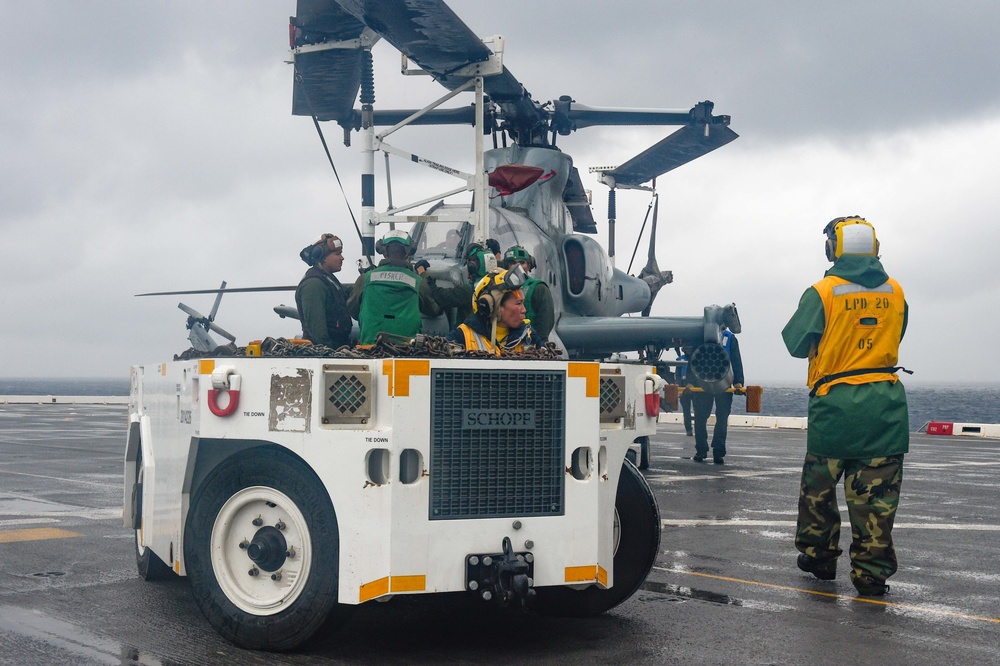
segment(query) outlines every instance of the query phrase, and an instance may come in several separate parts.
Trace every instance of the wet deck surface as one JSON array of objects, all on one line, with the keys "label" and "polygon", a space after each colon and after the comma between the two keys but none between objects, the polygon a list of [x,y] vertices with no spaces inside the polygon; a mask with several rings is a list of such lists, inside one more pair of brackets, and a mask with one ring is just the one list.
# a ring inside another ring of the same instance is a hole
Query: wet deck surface
[{"label": "wet deck surface", "polygon": [[643,589],[628,602],[602,617],[576,621],[502,612],[462,595],[402,598],[361,606],[345,628],[326,632],[291,655],[256,653],[234,648],[211,629],[194,604],[185,578],[147,584],[136,575],[131,532],[121,527],[121,483],[126,414],[124,406],[14,405],[0,407],[0,664],[234,664],[407,663],[874,664],[994,663],[1000,646],[1000,532],[996,478],[1000,470],[1000,440],[914,435],[905,465],[901,505],[894,534],[900,566],[883,601],[859,601],[849,581],[845,554],[837,581],[821,582],[797,570],[792,542],[799,471],[804,448],[805,431],[731,429],[726,466],[692,463],[693,443],[678,426],[664,425],[653,441],[649,481],[657,496],[664,524],[660,558]]}]

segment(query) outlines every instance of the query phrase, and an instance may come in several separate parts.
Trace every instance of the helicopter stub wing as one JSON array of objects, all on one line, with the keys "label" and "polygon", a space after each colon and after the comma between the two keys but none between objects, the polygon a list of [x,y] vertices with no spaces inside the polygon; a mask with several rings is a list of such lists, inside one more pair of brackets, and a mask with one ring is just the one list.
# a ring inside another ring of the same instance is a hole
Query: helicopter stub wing
[{"label": "helicopter stub wing", "polygon": [[698,346],[705,342],[720,342],[721,326],[725,325],[737,335],[742,329],[735,302],[723,306],[715,305],[706,306],[702,317],[657,316],[653,317],[595,317],[563,316],[558,320],[555,330],[564,347],[571,357],[597,358],[620,352],[653,349],[666,349],[683,345]]},{"label": "helicopter stub wing", "polygon": [[[296,53],[295,58],[295,78],[293,86],[292,115],[316,116],[320,120],[346,120],[352,116],[354,103],[358,95],[361,75],[361,48],[339,48]],[[358,39],[366,26],[332,0],[298,0],[296,16],[290,18],[290,45],[292,49]]]},{"label": "helicopter stub wing", "polygon": [[564,317],[560,318],[556,326],[556,332],[567,351],[573,356],[601,357],[624,351],[638,351],[648,347],[669,348],[682,344],[699,345],[705,340],[705,320],[700,317]]},{"label": "helicopter stub wing", "polygon": [[682,127],[654,145],[611,171],[605,172],[605,176],[613,178],[615,185],[620,187],[637,186],[647,182],[660,175],[687,163],[735,140],[739,136],[728,127],[721,123],[693,123]]}]

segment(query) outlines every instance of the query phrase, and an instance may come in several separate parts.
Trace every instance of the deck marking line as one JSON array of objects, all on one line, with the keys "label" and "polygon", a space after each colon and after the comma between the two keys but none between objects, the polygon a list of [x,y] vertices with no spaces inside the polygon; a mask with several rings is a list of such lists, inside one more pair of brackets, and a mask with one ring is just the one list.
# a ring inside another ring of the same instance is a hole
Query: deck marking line
[{"label": "deck marking line", "polygon": [[20,530],[0,530],[0,543],[8,543],[45,540],[83,536],[83,534],[57,528],[32,528]]},{"label": "deck marking line", "polygon": [[12,527],[14,526],[21,527],[25,525],[54,523],[59,522],[56,518],[32,518],[26,519],[20,518],[22,519],[0,520],[0,528],[5,527]]},{"label": "deck marking line", "polygon": [[[660,521],[662,527],[757,527],[794,528],[797,524],[795,520],[711,519],[664,519]],[[958,530],[967,531],[1000,531],[1000,525],[990,524],[930,523],[918,523],[894,523],[894,529]]]},{"label": "deck marking line", "polygon": [[789,586],[696,572],[653,566],[656,570],[673,573],[685,574],[718,580],[796,592],[848,601],[873,604],[933,614],[1000,624],[1000,618],[979,616],[939,610],[863,597],[855,597]]},{"label": "deck marking line", "polygon": [[114,484],[83,480],[51,476],[4,470],[0,470],[0,473],[16,476],[20,476],[59,481],[69,483],[73,483],[96,486],[102,488],[109,488],[118,489],[118,486]]}]

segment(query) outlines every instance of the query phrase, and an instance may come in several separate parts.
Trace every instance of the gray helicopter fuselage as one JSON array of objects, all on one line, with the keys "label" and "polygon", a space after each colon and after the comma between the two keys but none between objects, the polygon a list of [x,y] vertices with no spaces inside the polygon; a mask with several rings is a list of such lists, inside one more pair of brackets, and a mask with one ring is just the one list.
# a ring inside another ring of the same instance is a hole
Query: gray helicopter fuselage
[{"label": "gray helicopter fuselage", "polygon": [[[562,196],[573,165],[571,156],[552,148],[515,146],[485,152],[484,164],[488,173],[506,165],[527,165],[542,169],[541,179],[512,194],[494,196],[490,202],[488,235],[505,249],[520,244],[535,258],[536,265],[530,275],[549,284],[555,306],[556,326],[549,338],[574,357],[599,358],[621,351],[668,348],[682,344],[700,345],[704,342],[718,342],[721,322],[739,330],[734,308],[707,307],[703,316],[624,318],[620,315],[641,312],[651,301],[650,285],[613,267],[606,251],[592,236],[573,232],[572,217]],[[431,275],[444,285],[467,279],[463,260],[465,248],[474,240],[472,226],[467,223],[419,223],[414,230],[417,257],[429,260]],[[443,334],[448,327],[443,316],[424,324],[424,333]],[[438,204],[428,214],[459,206]]]},{"label": "gray helicopter fuselage", "polygon": [[[535,259],[536,265],[530,275],[546,282],[551,290],[557,316],[618,316],[641,311],[650,301],[650,288],[645,282],[612,267],[607,253],[595,239],[588,235],[573,233],[571,216],[561,197],[572,167],[572,157],[558,150],[550,148],[514,146],[485,152],[484,162],[487,172],[508,164],[522,164],[543,169],[543,178],[522,190],[506,196],[496,196],[490,203],[489,236],[497,240],[504,250],[514,245],[522,245]],[[437,261],[432,260],[437,251],[419,237],[431,230],[424,226],[415,231],[419,254],[433,261],[433,274],[443,277],[450,274],[454,281],[454,268],[459,266],[461,253],[450,252]],[[458,229],[465,247],[471,240],[471,226]]]},{"label": "gray helicopter fuselage", "polygon": [[520,164],[542,168],[544,179],[510,195],[495,197],[491,202],[490,231],[504,249],[516,244],[522,245],[535,257],[537,265],[531,275],[547,282],[552,290],[557,312],[567,315],[588,316],[619,316],[626,313],[641,311],[649,302],[650,290],[646,282],[613,268],[605,249],[591,236],[573,233],[571,216],[562,196],[573,165],[571,156],[553,148],[513,146],[485,152],[484,165],[488,172],[507,164]]}]

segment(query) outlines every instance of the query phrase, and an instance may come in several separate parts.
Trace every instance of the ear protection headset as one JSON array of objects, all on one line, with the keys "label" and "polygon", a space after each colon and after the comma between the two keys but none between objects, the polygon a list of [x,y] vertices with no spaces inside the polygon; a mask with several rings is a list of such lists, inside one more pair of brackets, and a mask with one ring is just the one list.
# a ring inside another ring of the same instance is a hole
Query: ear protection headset
[{"label": "ear protection headset", "polygon": [[389,244],[393,243],[397,243],[406,248],[406,256],[411,256],[415,249],[410,236],[406,231],[400,230],[391,230],[384,235],[381,240],[377,241],[375,246],[376,252],[384,256],[386,255],[386,249]]},{"label": "ear protection headset", "polygon": [[827,237],[825,244],[825,251],[827,259],[832,262],[846,254],[853,255],[877,257],[879,248],[879,243],[873,226],[863,218],[856,216],[835,218],[828,223],[824,229],[824,233]]},{"label": "ear protection headset", "polygon": [[493,270],[479,281],[474,292],[473,307],[473,312],[487,318],[491,318],[495,316],[504,298],[505,294],[518,291],[523,284],[526,278],[522,268],[518,265],[514,268],[507,270],[501,269]]},{"label": "ear protection headset", "polygon": [[514,263],[518,263],[521,261],[527,261],[529,270],[534,270],[536,266],[535,258],[528,253],[524,246],[516,245],[508,249],[504,254],[504,263],[506,267],[510,267]]},{"label": "ear protection headset", "polygon": [[337,236],[327,233],[321,236],[319,240],[301,250],[299,255],[303,262],[312,266],[322,261],[330,254],[334,252],[342,252],[343,245],[341,240]]},{"label": "ear protection headset", "polygon": [[466,254],[467,260],[467,268],[470,279],[477,279],[486,275],[497,268],[495,254],[489,251],[477,242],[470,245]]}]

